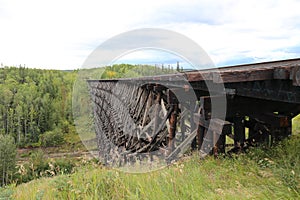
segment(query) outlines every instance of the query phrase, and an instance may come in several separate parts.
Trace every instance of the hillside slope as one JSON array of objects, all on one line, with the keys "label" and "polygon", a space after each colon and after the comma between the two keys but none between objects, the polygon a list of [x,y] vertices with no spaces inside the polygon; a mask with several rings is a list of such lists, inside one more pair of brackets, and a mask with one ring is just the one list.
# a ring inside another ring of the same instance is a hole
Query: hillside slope
[{"label": "hillside slope", "polygon": [[4,198],[19,199],[132,199],[296,199],[300,197],[300,154],[300,136],[294,136],[289,140],[285,141],[277,147],[270,150],[266,150],[260,149],[252,150],[247,154],[236,156],[232,158],[224,158],[216,159],[209,157],[204,160],[199,160],[197,153],[171,166],[155,172],[140,174],[128,174],[111,169],[103,168],[97,165],[91,165],[78,169],[77,172],[71,175],[63,175],[52,178],[45,178],[33,181],[29,183],[20,185],[16,187],[12,186],[1,190],[0,197]]},{"label": "hillside slope", "polygon": [[196,153],[166,168],[153,172],[141,174],[129,174],[99,166],[100,165],[91,164],[78,168],[74,174],[57,176],[52,178],[44,178],[32,181],[28,183],[17,186],[12,185],[6,188],[0,188],[0,199],[84,199],[300,199],[300,118],[299,116],[293,120],[293,136],[275,147],[268,149],[258,148],[252,149],[246,154],[235,155],[232,157],[228,157],[216,159],[209,157],[201,161]]}]

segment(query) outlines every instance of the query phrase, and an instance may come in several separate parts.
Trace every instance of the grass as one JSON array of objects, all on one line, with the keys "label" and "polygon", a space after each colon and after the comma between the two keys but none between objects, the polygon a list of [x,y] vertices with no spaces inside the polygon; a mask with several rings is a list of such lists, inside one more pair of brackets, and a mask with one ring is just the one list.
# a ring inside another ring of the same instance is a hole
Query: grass
[{"label": "grass", "polygon": [[75,173],[70,175],[62,175],[51,178],[43,178],[24,184],[0,189],[0,199],[93,199],[231,199],[300,199],[300,143],[299,126],[300,118],[298,117],[293,122],[295,128],[293,130],[294,135],[289,139],[270,149],[259,148],[250,150],[247,154],[241,154],[237,156],[215,159],[211,156],[201,161],[196,153],[189,157],[163,169],[153,172],[141,174],[130,174],[111,169],[105,168],[95,164],[91,164],[77,169]]},{"label": "grass", "polygon": [[78,169],[77,172],[71,175],[63,175],[52,178],[44,178],[20,185],[16,187],[12,186],[2,191],[0,196],[8,196],[12,199],[295,199],[300,198],[300,154],[300,136],[295,136],[291,139],[270,150],[256,149],[251,150],[248,154],[244,154],[230,158],[224,158],[216,159],[209,157],[204,160],[200,160],[197,154],[175,164],[158,171],[142,174],[129,174],[95,165],[89,165]]},{"label": "grass", "polygon": [[292,128],[293,134],[299,134],[300,132],[300,115],[296,116],[295,118],[293,118],[292,123],[293,127],[292,125],[293,130]]}]

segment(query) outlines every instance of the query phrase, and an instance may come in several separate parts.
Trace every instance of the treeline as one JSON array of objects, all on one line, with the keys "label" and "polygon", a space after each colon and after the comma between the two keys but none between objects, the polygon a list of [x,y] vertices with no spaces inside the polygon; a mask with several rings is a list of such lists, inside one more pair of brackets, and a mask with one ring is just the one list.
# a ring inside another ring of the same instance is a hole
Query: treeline
[{"label": "treeline", "polygon": [[122,64],[115,64],[111,66],[107,66],[104,71],[101,77],[102,79],[119,78],[129,78],[145,76],[150,76],[166,74],[174,73],[178,72],[183,71],[183,69],[179,67],[179,63],[178,62],[176,69],[169,65],[166,67],[162,64],[161,66],[155,65],[156,66],[148,65],[142,65]]},{"label": "treeline", "polygon": [[50,70],[32,69],[19,66],[21,67],[8,67],[0,68],[0,134],[5,135],[11,135],[14,139],[17,145],[20,146],[37,143],[40,141],[41,135],[49,131],[60,130],[60,132],[67,132],[69,128],[73,124],[72,119],[72,88],[77,72],[68,72],[56,70]]}]

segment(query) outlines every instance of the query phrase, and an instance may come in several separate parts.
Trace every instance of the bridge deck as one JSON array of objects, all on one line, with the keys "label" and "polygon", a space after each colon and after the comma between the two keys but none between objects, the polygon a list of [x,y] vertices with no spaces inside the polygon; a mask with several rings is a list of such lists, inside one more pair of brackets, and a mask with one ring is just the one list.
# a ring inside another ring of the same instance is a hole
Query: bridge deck
[{"label": "bridge deck", "polygon": [[[217,83],[224,82],[222,83],[235,82],[240,82],[260,80],[280,79],[293,80],[295,85],[299,85],[300,80],[300,75],[298,75],[300,67],[300,58],[296,59],[293,59],[267,62],[248,64],[239,65],[222,67],[218,68],[198,70],[188,71],[183,73],[187,81],[191,82],[198,81],[208,80],[212,80]],[[98,80],[89,80],[92,81],[105,81],[128,80],[148,80],[175,81],[179,78],[178,74],[169,74],[153,76],[142,77],[138,78],[114,79],[106,80],[108,79]],[[213,74],[220,73],[222,79],[220,79]]]}]

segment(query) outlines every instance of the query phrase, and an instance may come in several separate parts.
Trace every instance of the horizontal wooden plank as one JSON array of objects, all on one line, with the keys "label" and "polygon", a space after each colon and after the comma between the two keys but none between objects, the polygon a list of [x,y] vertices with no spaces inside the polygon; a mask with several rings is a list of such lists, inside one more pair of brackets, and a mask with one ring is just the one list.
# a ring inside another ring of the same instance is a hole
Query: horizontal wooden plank
[{"label": "horizontal wooden plank", "polygon": [[274,69],[254,69],[256,70],[246,71],[242,70],[238,71],[220,72],[220,75],[217,79],[215,75],[215,79],[213,81],[216,83],[225,83],[232,82],[230,83],[239,82],[257,81],[262,80],[268,80],[273,79],[273,75]]}]

